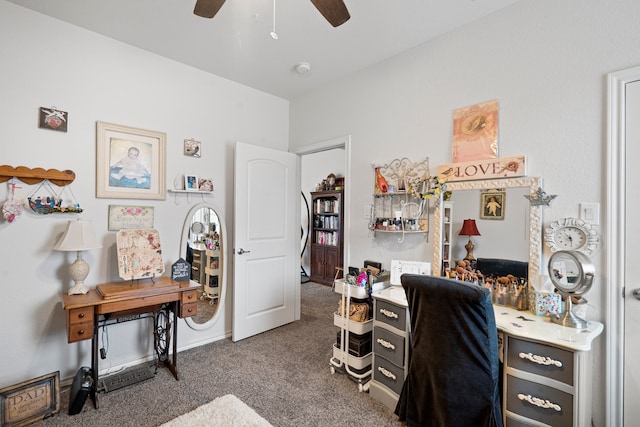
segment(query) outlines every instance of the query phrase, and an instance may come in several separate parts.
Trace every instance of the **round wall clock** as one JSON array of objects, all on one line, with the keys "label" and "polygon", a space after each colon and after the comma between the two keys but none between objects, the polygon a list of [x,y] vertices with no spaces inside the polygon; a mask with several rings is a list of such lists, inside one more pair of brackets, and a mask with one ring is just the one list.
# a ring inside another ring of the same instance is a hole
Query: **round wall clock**
[{"label": "round wall clock", "polygon": [[576,218],[569,217],[560,219],[551,223],[544,231],[544,239],[546,244],[553,253],[559,250],[566,250],[579,251],[590,255],[599,247],[600,241],[600,235],[593,225]]}]

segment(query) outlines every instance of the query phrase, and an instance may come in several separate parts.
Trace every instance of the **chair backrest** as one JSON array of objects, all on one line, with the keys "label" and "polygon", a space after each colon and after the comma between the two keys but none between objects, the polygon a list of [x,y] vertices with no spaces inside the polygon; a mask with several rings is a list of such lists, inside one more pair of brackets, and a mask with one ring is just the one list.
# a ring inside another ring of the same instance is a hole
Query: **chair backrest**
[{"label": "chair backrest", "polygon": [[503,259],[483,258],[478,258],[476,262],[476,270],[479,270],[485,277],[490,276],[495,277],[511,275],[521,278],[528,278],[528,262]]},{"label": "chair backrest", "polygon": [[433,276],[405,274],[400,278],[407,297],[410,316],[411,336],[411,348],[408,372],[396,410],[401,420],[406,421],[408,426],[503,426],[500,405],[499,368],[497,330],[489,290],[474,284]]}]

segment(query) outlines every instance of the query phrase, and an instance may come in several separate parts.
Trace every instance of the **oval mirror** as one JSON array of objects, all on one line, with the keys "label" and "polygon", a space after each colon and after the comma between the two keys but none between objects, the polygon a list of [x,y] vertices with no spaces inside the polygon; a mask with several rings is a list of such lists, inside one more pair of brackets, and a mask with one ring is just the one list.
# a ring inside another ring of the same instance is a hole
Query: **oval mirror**
[{"label": "oval mirror", "polygon": [[187,324],[194,329],[200,330],[211,327],[216,321],[221,311],[220,308],[224,301],[226,285],[226,260],[224,242],[226,231],[222,218],[211,206],[201,203],[193,207],[186,216],[182,231],[180,247],[180,256],[191,264],[191,280],[200,284],[198,302],[197,315],[186,319]]}]

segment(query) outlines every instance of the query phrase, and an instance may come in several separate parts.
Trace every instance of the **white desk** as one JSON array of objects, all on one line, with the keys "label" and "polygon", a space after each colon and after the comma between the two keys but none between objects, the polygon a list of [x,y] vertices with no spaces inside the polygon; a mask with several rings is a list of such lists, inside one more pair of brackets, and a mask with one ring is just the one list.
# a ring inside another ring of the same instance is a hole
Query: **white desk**
[{"label": "white desk", "polygon": [[[493,305],[500,342],[499,354],[503,365],[503,417],[505,426],[542,426],[551,425],[555,427],[591,425],[592,395],[591,390],[593,370],[591,352],[592,342],[603,332],[603,323],[591,321],[586,329],[579,330],[552,323],[549,317],[537,316],[529,311],[520,311],[504,306]],[[372,396],[393,410],[398,396],[383,380],[376,380],[375,371],[378,361],[387,362],[377,354],[374,338],[374,376],[370,391]],[[386,302],[397,305],[397,313],[407,308],[406,296],[402,287],[392,286],[373,294],[377,306]],[[377,326],[388,329],[398,335],[399,340],[408,339],[407,333],[374,320],[374,331]]]}]

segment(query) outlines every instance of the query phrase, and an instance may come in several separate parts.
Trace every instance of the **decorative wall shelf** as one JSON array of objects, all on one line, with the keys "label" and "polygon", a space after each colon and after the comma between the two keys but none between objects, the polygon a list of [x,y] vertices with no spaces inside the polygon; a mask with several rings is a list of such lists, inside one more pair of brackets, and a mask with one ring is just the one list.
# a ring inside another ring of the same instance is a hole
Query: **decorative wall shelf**
[{"label": "decorative wall shelf", "polygon": [[178,193],[197,194],[202,194],[204,195],[209,194],[213,194],[213,191],[208,191],[190,190],[186,190],[172,189],[167,190],[171,193]]},{"label": "decorative wall shelf", "polygon": [[59,186],[64,186],[72,183],[75,179],[75,173],[70,170],[61,171],[56,169],[30,168],[23,166],[14,167],[6,165],[2,165],[0,168],[0,183],[10,180],[12,178],[16,178],[25,183],[32,185],[40,182],[46,179],[47,180],[52,183]]}]

